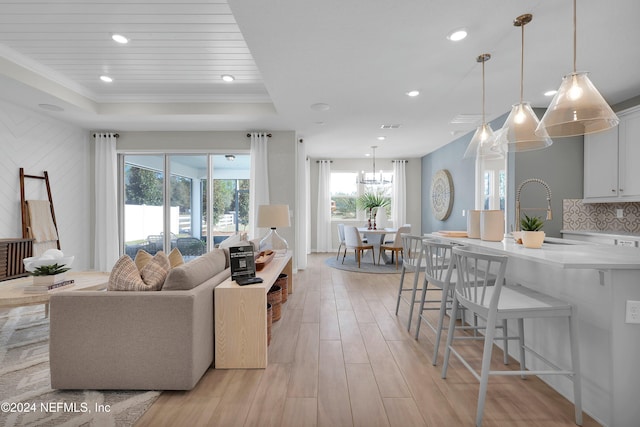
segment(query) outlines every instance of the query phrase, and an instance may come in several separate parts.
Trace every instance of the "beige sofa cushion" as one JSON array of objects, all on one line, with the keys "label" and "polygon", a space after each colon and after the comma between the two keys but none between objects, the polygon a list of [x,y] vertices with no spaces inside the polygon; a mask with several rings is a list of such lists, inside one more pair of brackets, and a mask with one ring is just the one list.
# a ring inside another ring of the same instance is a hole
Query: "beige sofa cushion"
[{"label": "beige sofa cushion", "polygon": [[175,268],[171,269],[163,285],[162,290],[187,290],[192,289],[218,274],[226,268],[226,257],[224,251],[219,249],[215,249],[189,262]]},{"label": "beige sofa cushion", "polygon": [[[139,271],[142,271],[147,264],[154,256],[142,249],[139,249],[136,254],[134,261]],[[172,268],[185,264],[181,253],[178,248],[174,248],[169,254],[168,256],[170,267]]]},{"label": "beige sofa cushion", "polygon": [[123,255],[115,264],[111,272],[107,288],[110,291],[156,291],[161,289],[170,269],[169,259],[164,252],[160,251],[139,271],[134,261],[127,255]]},{"label": "beige sofa cushion", "polygon": [[174,268],[184,264],[184,260],[182,255],[178,248],[176,247],[170,252],[168,256],[171,268]]}]

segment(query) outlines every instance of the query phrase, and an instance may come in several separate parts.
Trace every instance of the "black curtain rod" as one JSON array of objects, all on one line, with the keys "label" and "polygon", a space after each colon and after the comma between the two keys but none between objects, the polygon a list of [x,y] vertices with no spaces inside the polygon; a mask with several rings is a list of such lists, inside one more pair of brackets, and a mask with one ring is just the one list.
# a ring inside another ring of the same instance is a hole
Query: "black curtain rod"
[{"label": "black curtain rod", "polygon": [[402,162],[407,163],[410,161],[406,160],[392,160],[392,162]]},{"label": "black curtain rod", "polygon": [[[119,138],[119,134],[115,133],[114,136],[115,138]],[[94,139],[96,136],[95,132],[93,135]]]},{"label": "black curtain rod", "polygon": [[326,162],[328,161],[329,163],[333,163],[333,160],[316,160],[316,163]]},{"label": "black curtain rod", "polygon": [[[272,137],[272,134],[266,134],[267,137],[270,138]],[[247,137],[251,137],[251,133],[247,133],[246,137],[247,135]]]}]

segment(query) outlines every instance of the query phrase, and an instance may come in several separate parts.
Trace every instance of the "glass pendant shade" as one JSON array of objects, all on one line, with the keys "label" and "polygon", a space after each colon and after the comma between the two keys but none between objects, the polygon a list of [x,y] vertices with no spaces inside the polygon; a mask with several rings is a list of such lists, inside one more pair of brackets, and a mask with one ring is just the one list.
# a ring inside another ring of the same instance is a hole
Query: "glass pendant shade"
[{"label": "glass pendant shade", "polygon": [[494,142],[495,135],[490,125],[486,123],[484,123],[477,128],[464,154],[463,158],[473,158],[479,156],[495,156],[495,152],[491,152],[490,148]]},{"label": "glass pendant shade", "polygon": [[536,130],[536,135],[542,135],[545,130],[550,137],[566,137],[582,135],[603,131],[618,125],[619,119],[589,79],[586,72],[574,72],[564,77],[561,85]]},{"label": "glass pendant shade", "polygon": [[501,130],[499,137],[496,138],[496,144],[500,144],[505,146],[506,151],[511,152],[518,152],[529,151],[546,148],[552,144],[553,142],[543,127],[540,131],[539,136],[536,131],[539,125],[539,121],[529,102],[522,102],[514,105]]}]

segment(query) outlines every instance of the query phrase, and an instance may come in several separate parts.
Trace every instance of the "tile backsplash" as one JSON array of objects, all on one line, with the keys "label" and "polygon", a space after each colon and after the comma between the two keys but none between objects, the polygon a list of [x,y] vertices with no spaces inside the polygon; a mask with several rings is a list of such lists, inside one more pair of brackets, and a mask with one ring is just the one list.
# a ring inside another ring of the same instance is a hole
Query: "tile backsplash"
[{"label": "tile backsplash", "polygon": [[[602,231],[633,233],[640,233],[640,202],[620,203],[591,203],[587,204],[583,203],[582,199],[563,199],[563,229],[568,230],[579,230]],[[623,209],[623,218],[617,218],[617,209]]]}]

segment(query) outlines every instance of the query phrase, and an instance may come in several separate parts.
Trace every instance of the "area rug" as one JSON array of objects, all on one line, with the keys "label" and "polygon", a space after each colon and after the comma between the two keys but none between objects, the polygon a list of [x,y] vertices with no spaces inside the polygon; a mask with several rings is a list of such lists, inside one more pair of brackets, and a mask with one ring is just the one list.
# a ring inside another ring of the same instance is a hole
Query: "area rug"
[{"label": "area rug", "polygon": [[361,264],[359,269],[353,254],[348,254],[344,259],[344,265],[342,262],[342,256],[338,257],[337,261],[335,255],[332,257],[325,260],[325,264],[333,268],[343,270],[363,273],[386,274],[400,273],[402,268],[402,263],[400,262],[397,271],[395,266],[395,262],[393,263],[378,265],[376,260],[375,266],[370,255],[361,259]]},{"label": "area rug", "polygon": [[49,319],[44,316],[44,306],[20,307],[0,312],[0,426],[8,427],[19,426],[87,426],[100,427],[105,426],[128,427],[133,425],[161,394],[157,391],[128,391],[52,390],[50,384],[48,344],[49,334]]}]

